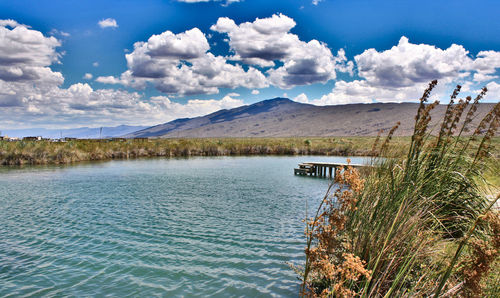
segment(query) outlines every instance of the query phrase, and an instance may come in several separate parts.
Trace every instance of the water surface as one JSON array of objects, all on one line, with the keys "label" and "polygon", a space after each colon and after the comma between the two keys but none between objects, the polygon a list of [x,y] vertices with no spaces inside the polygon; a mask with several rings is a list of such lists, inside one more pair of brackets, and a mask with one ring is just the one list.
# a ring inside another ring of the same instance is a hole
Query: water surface
[{"label": "water surface", "polygon": [[[293,169],[301,161],[336,161],[345,162],[345,158],[329,157],[227,157],[186,159],[147,159],[61,166],[14,168],[0,168],[0,296],[42,295],[53,296],[92,296],[96,295],[129,296],[204,296],[211,295],[234,296],[297,296],[299,281],[286,262],[302,262],[305,243],[303,233],[306,202],[310,213],[319,202],[327,187],[328,179],[294,176]],[[354,163],[361,163],[361,159],[352,158]]]}]

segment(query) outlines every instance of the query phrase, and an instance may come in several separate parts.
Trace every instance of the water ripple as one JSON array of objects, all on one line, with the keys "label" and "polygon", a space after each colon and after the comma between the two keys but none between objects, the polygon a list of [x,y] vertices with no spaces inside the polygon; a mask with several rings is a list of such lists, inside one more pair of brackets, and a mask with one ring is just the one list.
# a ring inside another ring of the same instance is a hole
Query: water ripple
[{"label": "water ripple", "polygon": [[[0,170],[0,297],[46,296],[210,296],[297,296],[299,284],[294,272],[288,268],[287,262],[302,262],[304,243],[302,220],[305,214],[306,201],[314,208],[329,181],[292,176],[292,168],[305,158],[291,157],[223,157],[225,158],[163,159],[120,161],[64,167],[48,167]],[[333,160],[325,157],[314,160]]]}]

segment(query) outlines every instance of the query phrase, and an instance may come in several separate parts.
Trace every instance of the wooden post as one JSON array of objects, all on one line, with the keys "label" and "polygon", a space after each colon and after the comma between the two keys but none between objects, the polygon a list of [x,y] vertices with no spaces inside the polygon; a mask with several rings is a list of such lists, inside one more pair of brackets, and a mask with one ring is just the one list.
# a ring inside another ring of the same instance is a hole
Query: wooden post
[{"label": "wooden post", "polygon": [[332,167],[329,167],[329,178],[332,178]]}]

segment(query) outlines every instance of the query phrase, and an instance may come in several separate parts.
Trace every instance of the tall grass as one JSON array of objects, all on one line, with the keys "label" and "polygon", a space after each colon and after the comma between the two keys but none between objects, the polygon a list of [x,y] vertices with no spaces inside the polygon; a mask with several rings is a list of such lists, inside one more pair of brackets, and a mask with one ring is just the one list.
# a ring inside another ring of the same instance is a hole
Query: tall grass
[{"label": "tall grass", "polygon": [[302,276],[303,280],[302,294],[339,297],[350,296],[366,297],[480,295],[491,268],[498,258],[500,247],[500,220],[498,210],[491,209],[500,196],[490,198],[484,194],[485,181],[481,175],[491,163],[498,168],[498,159],[492,157],[489,145],[500,123],[500,103],[495,106],[469,137],[462,137],[470,128],[478,103],[488,90],[484,89],[473,101],[471,97],[455,102],[460,90],[458,85],[453,93],[438,132],[432,134],[430,130],[430,112],[438,103],[426,103],[437,82],[433,80],[422,96],[415,120],[415,128],[406,156],[399,157],[392,154],[389,144],[397,125],[379,147],[378,138],[372,150],[384,158],[373,158],[375,168],[362,179],[358,172],[352,168],[337,173],[335,180],[330,186],[314,218],[308,221],[306,234],[307,238],[306,261]]},{"label": "tall grass", "polygon": [[[64,143],[57,143],[46,141],[22,141],[14,142],[0,141],[0,165],[44,164],[113,159],[123,159],[143,157],[172,157],[195,156],[246,155],[330,155],[353,156],[365,156],[372,153],[367,149],[374,138],[369,137],[336,137],[334,138],[217,138],[193,139],[162,139],[140,140],[129,139],[124,141],[92,140],[75,140]],[[408,144],[408,138],[398,138],[402,148]]]}]

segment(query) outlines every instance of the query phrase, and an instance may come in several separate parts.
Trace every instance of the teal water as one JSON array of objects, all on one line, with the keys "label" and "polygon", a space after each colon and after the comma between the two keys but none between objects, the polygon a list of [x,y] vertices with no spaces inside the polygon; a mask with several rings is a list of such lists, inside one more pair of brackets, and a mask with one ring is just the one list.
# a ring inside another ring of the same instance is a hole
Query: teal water
[{"label": "teal water", "polygon": [[[294,176],[293,169],[300,161],[345,161],[345,158],[327,157],[221,157],[215,158],[164,159],[127,160],[59,167],[0,168],[0,297],[29,295],[44,296],[209,296],[298,296],[299,281],[286,262],[302,262],[305,242],[303,233],[306,201],[310,214],[328,187],[328,179]],[[363,160],[354,158],[354,164]]]}]

